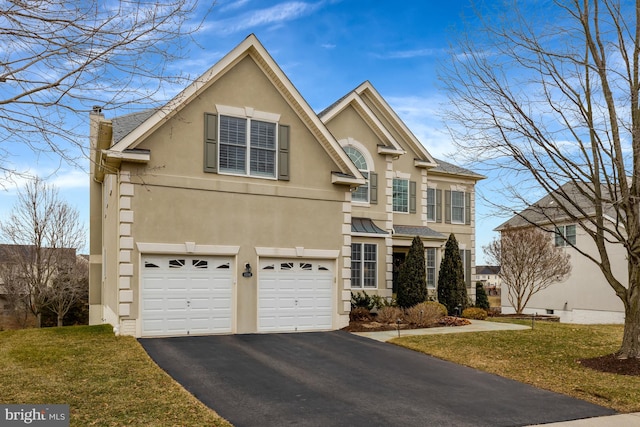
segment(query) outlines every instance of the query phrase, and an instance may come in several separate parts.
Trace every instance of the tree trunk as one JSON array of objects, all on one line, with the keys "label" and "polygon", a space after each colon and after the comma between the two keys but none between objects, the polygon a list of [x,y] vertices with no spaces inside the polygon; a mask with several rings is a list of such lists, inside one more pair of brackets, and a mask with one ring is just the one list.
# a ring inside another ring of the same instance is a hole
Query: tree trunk
[{"label": "tree trunk", "polygon": [[36,328],[41,328],[41,314],[39,311],[36,316]]},{"label": "tree trunk", "polygon": [[63,316],[58,315],[57,318],[57,325],[58,327],[62,327],[63,325]]},{"label": "tree trunk", "polygon": [[631,358],[640,359],[640,266],[632,265],[630,261],[629,266],[630,272],[628,290],[626,293],[626,298],[622,298],[625,308],[625,321],[623,338],[621,347],[617,354],[618,358],[624,359]]}]

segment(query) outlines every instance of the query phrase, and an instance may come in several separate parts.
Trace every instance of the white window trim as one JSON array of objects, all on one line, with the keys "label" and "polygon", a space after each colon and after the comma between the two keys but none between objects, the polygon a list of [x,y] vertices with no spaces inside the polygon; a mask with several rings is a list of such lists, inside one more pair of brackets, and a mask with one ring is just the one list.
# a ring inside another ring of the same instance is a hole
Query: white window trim
[{"label": "white window trim", "polygon": [[[425,250],[425,272],[428,273],[429,268],[433,268],[434,274],[434,281],[433,286],[429,286],[427,281],[427,289],[433,289],[433,290],[437,289],[438,273],[438,252],[437,248],[433,247],[426,247]],[[433,251],[434,259],[434,267],[429,267],[428,260],[427,251]],[[427,273],[425,279],[429,278]]]},{"label": "white window trim", "polygon": [[[437,222],[437,187],[433,186],[429,186],[426,190],[426,208],[427,222]],[[433,192],[433,200],[434,214],[433,219],[429,218],[429,199],[428,195],[430,190],[434,191]]]},{"label": "white window trim", "polygon": [[577,245],[577,241],[578,227],[574,224],[567,224],[563,225],[556,225],[555,228],[557,230],[561,230],[561,235],[562,237],[559,241],[557,237],[559,233],[555,230],[553,234],[554,242],[554,246],[560,248],[571,248],[572,244],[568,241],[567,234],[567,227],[574,226],[574,236],[576,241],[573,245]]},{"label": "white window trim", "polygon": [[[361,265],[361,273],[360,282],[359,286],[355,287],[351,284],[351,289],[366,290],[373,290],[378,289],[378,272],[379,264],[378,260],[379,250],[378,244],[374,243],[360,242],[352,242],[351,246],[352,245],[356,244],[361,246],[361,253],[363,258],[359,261]],[[364,245],[370,245],[375,246],[376,250],[375,271],[375,283],[374,287],[364,287]]]},{"label": "white window trim", "polygon": [[[392,209],[393,213],[398,214],[409,214],[410,208],[410,180],[409,178],[399,177],[394,177],[392,181]],[[407,183],[406,192],[406,211],[399,211],[395,210],[393,199],[393,181],[395,180],[401,180],[406,182]],[[409,176],[410,178],[410,175],[406,175]]]},{"label": "white window trim", "polygon": [[[465,191],[456,190],[452,189],[450,192],[450,196],[451,198],[450,203],[451,213],[450,211],[451,219],[451,224],[466,224],[466,195]],[[454,220],[454,207],[453,198],[454,193],[462,193],[462,221]]]},{"label": "white window trim", "polygon": [[371,205],[371,173],[375,173],[375,166],[373,158],[368,150],[365,145],[358,141],[350,137],[339,140],[339,144],[343,147],[351,147],[357,150],[361,153],[365,160],[367,164],[367,168],[368,178],[366,179],[368,187],[368,196],[367,201],[355,200],[352,199],[352,203],[359,206],[365,206],[367,207]]},{"label": "white window trim", "polygon": [[[237,107],[221,105],[216,104],[216,109],[218,113],[217,120],[218,121],[217,128],[218,154],[216,158],[218,174],[225,175],[247,177],[257,179],[274,180],[278,180],[278,174],[279,166],[278,162],[279,138],[279,123],[281,115],[279,114],[256,110],[250,107]],[[247,157],[245,168],[245,173],[238,173],[226,171],[222,171],[220,167],[220,146],[222,143],[220,140],[220,124],[221,116],[234,117],[247,120],[246,124],[247,140],[249,142],[246,147]],[[267,122],[275,124],[275,132],[274,136],[275,142],[274,169],[274,176],[270,176],[252,175],[250,169],[250,154],[251,150],[250,141],[250,126],[251,120],[255,120]]]}]

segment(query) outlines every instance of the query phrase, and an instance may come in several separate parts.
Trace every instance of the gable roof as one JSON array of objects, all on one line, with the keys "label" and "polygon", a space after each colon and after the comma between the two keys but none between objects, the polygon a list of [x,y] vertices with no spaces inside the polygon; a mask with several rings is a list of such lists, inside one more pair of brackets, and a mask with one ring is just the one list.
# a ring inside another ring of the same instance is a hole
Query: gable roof
[{"label": "gable roof", "polygon": [[377,149],[379,153],[404,155],[406,152],[395,139],[377,116],[362,98],[366,96],[375,106],[396,131],[416,154],[415,166],[431,168],[436,166],[434,159],[385,100],[377,91],[369,81],[366,81],[318,114],[326,124],[348,106],[352,106],[369,125],[372,130],[388,145]]},{"label": "gable roof", "polygon": [[449,175],[450,174],[464,176],[469,177],[476,180],[481,180],[487,178],[484,176],[476,173],[470,170],[439,159],[434,159],[437,164],[437,166],[429,171],[429,173],[441,173]]},{"label": "gable roof", "polygon": [[480,265],[482,266],[476,266],[476,275],[496,275],[500,273],[500,266],[499,266]]},{"label": "gable roof", "polygon": [[[494,230],[501,231],[508,227],[525,227],[535,224],[542,225],[565,221],[574,221],[590,217],[595,215],[595,204],[589,195],[593,193],[593,187],[585,183],[578,184],[573,182],[569,182],[542,198],[500,225]],[[615,219],[616,211],[612,204],[615,200],[615,195],[611,195],[607,188],[603,185],[601,191],[605,200],[609,200],[609,204],[605,202],[604,215]],[[558,205],[564,200],[568,201],[565,206]]]},{"label": "gable roof", "polygon": [[[332,174],[332,182],[353,185],[360,185],[365,183],[365,179],[334,138],[288,78],[269,54],[253,33],[248,37],[164,106],[154,110],[148,110],[119,118],[116,123],[123,127],[118,132],[119,141],[114,135],[114,144],[106,155],[113,156],[134,148],[169,119],[247,56],[252,58],[310,131],[320,143],[339,169],[339,174]],[[136,127],[134,122],[140,122]]]},{"label": "gable roof", "polygon": [[117,143],[152,116],[158,109],[148,109],[142,111],[128,114],[121,116],[115,117],[112,119],[113,137],[113,144]]}]

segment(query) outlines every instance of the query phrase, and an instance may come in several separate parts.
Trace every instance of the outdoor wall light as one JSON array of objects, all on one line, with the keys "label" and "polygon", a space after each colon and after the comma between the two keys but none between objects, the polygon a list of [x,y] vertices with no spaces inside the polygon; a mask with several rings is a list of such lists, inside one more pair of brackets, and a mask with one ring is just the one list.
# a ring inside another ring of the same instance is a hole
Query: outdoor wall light
[{"label": "outdoor wall light", "polygon": [[245,265],[245,269],[243,273],[242,272],[243,277],[252,277],[252,271],[251,267],[249,263],[246,263]]}]

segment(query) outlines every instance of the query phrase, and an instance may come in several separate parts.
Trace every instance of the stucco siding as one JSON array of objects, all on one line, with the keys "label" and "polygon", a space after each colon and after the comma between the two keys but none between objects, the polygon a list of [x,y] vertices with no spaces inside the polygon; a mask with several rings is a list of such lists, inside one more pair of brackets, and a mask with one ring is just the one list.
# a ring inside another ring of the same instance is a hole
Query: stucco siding
[{"label": "stucco siding", "polygon": [[[624,309],[621,300],[617,297],[598,266],[570,246],[562,250],[569,254],[572,268],[570,276],[563,282],[556,283],[534,295],[527,305],[528,312],[537,312],[543,314],[548,310],[553,310],[555,314],[560,316],[562,321],[570,323],[619,323],[623,318]],[[621,272],[626,271],[626,262],[624,250],[620,245],[609,244],[607,247],[614,271]],[[580,227],[576,227],[576,245],[594,256],[598,257],[595,245],[590,237]],[[503,310],[510,310],[510,305],[507,298],[507,287],[505,283],[502,292],[502,302]],[[619,279],[626,287],[627,281],[625,275],[619,274]]]}]

